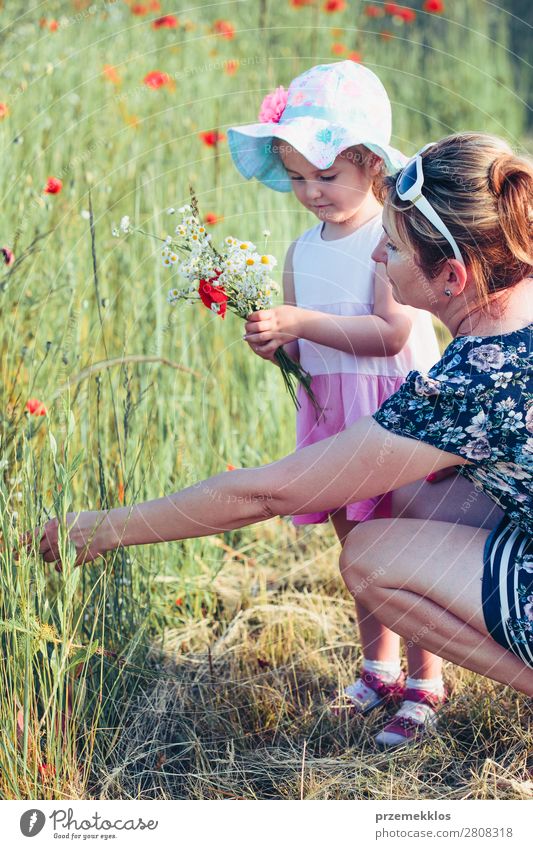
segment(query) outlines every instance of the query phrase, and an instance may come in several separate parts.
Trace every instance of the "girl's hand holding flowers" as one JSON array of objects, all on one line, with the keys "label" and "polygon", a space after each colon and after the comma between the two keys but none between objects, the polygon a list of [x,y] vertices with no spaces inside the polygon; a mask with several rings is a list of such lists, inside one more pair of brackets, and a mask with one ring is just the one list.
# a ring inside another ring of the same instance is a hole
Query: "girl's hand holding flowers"
[{"label": "girl's hand holding flowers", "polygon": [[249,315],[245,326],[246,334],[244,338],[257,355],[265,359],[272,360],[278,348],[299,338],[299,316],[301,309],[293,305],[285,304],[265,310],[260,310]]},{"label": "girl's hand holding flowers", "polygon": [[[278,313],[289,316],[286,310],[296,308],[282,307],[272,309],[272,299],[280,289],[270,275],[277,263],[272,255],[259,253],[253,243],[228,235],[220,248],[216,248],[200,217],[195,196],[191,190],[191,204],[178,209],[183,218],[175,228],[174,235],[158,240],[163,243],[161,257],[164,266],[174,270],[190,284],[186,287],[176,287],[169,290],[167,300],[172,306],[184,301],[199,301],[223,320],[229,310],[243,319],[251,318],[251,314],[262,315]],[[285,336],[279,336],[282,318],[274,321],[273,328],[281,340],[276,344],[274,334],[264,340],[268,346],[255,351],[264,358],[275,360],[280,368],[286,388],[296,406],[300,406],[295,392],[299,383],[305,390],[318,412],[319,408],[311,387],[311,376],[283,350],[282,345],[295,337],[286,329]],[[123,216],[119,226],[112,229],[113,236],[128,235],[135,231],[146,235],[143,230],[132,225],[129,216]],[[176,210],[170,209],[168,214],[174,214]]]}]

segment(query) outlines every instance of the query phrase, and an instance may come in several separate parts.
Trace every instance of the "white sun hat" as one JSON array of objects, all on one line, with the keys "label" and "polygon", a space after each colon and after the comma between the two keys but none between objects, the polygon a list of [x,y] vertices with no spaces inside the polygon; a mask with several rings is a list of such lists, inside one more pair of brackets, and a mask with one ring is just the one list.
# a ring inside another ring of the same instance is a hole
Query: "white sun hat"
[{"label": "white sun hat", "polygon": [[288,143],[318,169],[327,169],[342,151],[354,145],[363,145],[384,160],[387,170],[392,173],[403,167],[407,160],[401,152],[390,146],[392,118],[390,102],[383,84],[371,70],[356,62],[349,60],[335,63],[315,66],[294,79],[286,92],[281,86],[263,100],[258,123],[230,128],[228,132],[228,143],[233,160],[240,173],[247,179],[255,178],[276,191],[287,192],[291,190],[291,183],[272,139],[280,139]]}]

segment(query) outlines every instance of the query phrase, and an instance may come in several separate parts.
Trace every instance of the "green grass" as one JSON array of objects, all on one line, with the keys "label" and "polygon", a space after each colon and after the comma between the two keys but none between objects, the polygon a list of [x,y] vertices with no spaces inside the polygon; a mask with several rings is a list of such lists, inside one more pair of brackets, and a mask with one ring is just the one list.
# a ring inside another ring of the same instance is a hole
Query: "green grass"
[{"label": "green grass", "polygon": [[[2,305],[0,635],[1,726],[0,795],[5,798],[301,798],[520,798],[529,791],[525,783],[531,739],[525,699],[486,680],[448,667],[453,697],[442,721],[443,737],[407,754],[380,755],[371,743],[383,717],[348,723],[330,716],[326,706],[333,690],[352,676],[359,654],[353,611],[337,573],[338,548],[328,527],[296,529],[285,519],[223,536],[122,552],[83,569],[74,569],[66,542],[63,573],[18,549],[22,532],[72,508],[110,506],[158,496],[233,465],[258,465],[293,450],[294,414],[277,371],[249,354],[237,319],[220,320],[195,308],[170,311],[164,298],[171,285],[148,240],[115,241],[110,226],[126,213],[153,233],[167,234],[166,208],[184,203],[192,180],[203,209],[225,216],[213,235],[233,233],[262,244],[262,230],[270,229],[269,249],[280,260],[294,236],[313,223],[291,198],[242,181],[233,169],[224,142],[216,153],[202,146],[198,132],[254,120],[263,94],[314,63],[331,60],[331,42],[343,42],[381,75],[394,103],[394,143],[408,152],[429,139],[466,127],[502,133],[520,147],[526,111],[514,84],[503,13],[482,2],[450,3],[450,18],[422,17],[414,28],[388,22],[395,39],[384,42],[376,32],[386,26],[363,17],[364,3],[351,2],[346,12],[327,16],[318,7],[293,10],[287,4],[261,3],[210,4],[179,13],[182,29],[156,31],[119,1],[106,4],[48,2],[45,16],[60,21],[57,33],[38,26],[43,8],[15,2],[0,11],[0,102],[7,102],[10,114],[0,122],[0,244],[13,248],[18,264],[0,273]],[[141,81],[154,68],[169,73],[175,87],[151,91]],[[211,36],[210,27],[216,18],[231,19],[238,31],[231,42]],[[98,287],[93,273],[88,219],[89,189],[95,217]],[[47,417],[28,417],[23,406],[36,396],[50,408]],[[49,174],[64,180],[61,195],[42,195]],[[115,66],[121,80],[116,85],[101,75],[105,64]],[[223,72],[228,59],[242,62],[235,76]]]}]

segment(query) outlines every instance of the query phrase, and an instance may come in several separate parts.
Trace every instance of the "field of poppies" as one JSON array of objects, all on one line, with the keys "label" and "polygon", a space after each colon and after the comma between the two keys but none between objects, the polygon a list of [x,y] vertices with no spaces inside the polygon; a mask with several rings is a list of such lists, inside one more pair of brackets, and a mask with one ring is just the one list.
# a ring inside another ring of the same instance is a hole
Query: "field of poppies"
[{"label": "field of poppies", "polygon": [[[406,152],[457,129],[478,129],[504,135],[519,149],[527,148],[526,56],[519,53],[509,12],[483,0],[427,0],[400,4],[336,0],[239,0],[178,5],[169,1],[79,0],[38,3],[0,2],[0,297],[1,301],[0,658],[0,798],[522,798],[533,792],[525,778],[532,744],[520,695],[448,665],[452,698],[442,717],[443,736],[409,752],[381,754],[371,744],[379,716],[358,721],[335,718],[326,708],[333,689],[351,680],[359,655],[352,605],[337,573],[338,544],[326,525],[295,529],[287,518],[221,537],[127,550],[77,570],[65,542],[61,573],[21,547],[23,532],[71,509],[113,506],[158,496],[227,468],[261,464],[293,450],[294,412],[277,369],[253,356],[242,340],[242,322],[187,304],[171,309],[166,294],[177,278],[161,264],[159,241],[176,226],[170,210],[185,204],[193,184],[205,224],[217,241],[230,234],[263,245],[282,262],[288,244],[312,222],[291,197],[243,182],[231,164],[225,136],[230,125],[255,121],[263,95],[315,63],[344,59],[367,64],[382,77],[394,107],[394,144]],[[156,238],[124,237],[119,228],[125,216]]]}]

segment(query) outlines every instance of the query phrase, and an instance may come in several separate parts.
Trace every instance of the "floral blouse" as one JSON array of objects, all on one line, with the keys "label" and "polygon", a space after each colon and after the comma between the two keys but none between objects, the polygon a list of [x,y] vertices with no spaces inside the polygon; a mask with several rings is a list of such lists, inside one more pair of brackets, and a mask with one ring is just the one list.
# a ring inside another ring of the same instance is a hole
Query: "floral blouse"
[{"label": "floral blouse", "polygon": [[423,441],[468,460],[470,464],[459,467],[459,471],[502,508],[511,522],[529,534],[533,534],[533,376],[531,372],[533,353],[531,326],[499,336],[481,337],[471,336],[459,337],[452,341],[437,364],[426,374],[411,370],[401,388],[386,401],[373,416],[380,425],[396,434]]}]

